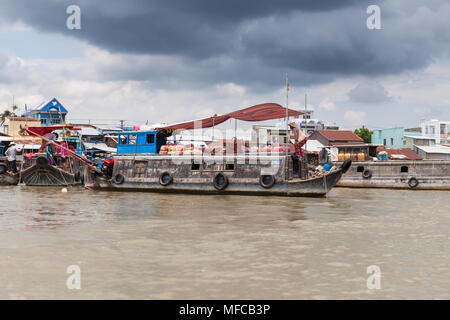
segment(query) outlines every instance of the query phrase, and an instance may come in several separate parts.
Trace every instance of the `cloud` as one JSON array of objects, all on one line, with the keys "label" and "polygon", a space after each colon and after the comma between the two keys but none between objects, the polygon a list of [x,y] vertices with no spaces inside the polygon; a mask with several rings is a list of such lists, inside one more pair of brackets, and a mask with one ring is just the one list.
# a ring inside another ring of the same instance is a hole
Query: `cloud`
[{"label": "cloud", "polygon": [[353,128],[358,128],[364,125],[366,114],[365,112],[359,111],[347,111],[344,116],[347,125]]},{"label": "cloud", "polygon": [[335,111],[337,108],[336,104],[333,102],[328,99],[330,98],[326,98],[319,104],[318,108],[327,111]]},{"label": "cloud", "polygon": [[[311,85],[330,82],[337,78],[355,75],[384,75],[419,69],[428,65],[435,57],[449,49],[450,31],[447,25],[447,19],[450,14],[450,4],[443,0],[430,3],[428,7],[416,1],[359,1],[353,0],[331,1],[294,0],[274,1],[270,0],[254,1],[203,1],[199,0],[149,1],[139,0],[123,2],[100,0],[57,1],[47,0],[33,2],[22,0],[3,0],[0,5],[0,20],[19,21],[38,30],[59,33],[82,40],[109,52],[149,56],[175,61],[179,77],[183,77],[182,72],[191,74],[192,69],[197,69],[189,82],[208,80],[223,83],[231,82],[265,90],[279,84],[283,74],[288,71],[291,78],[301,85]],[[116,77],[125,80],[150,80],[159,76],[164,77],[160,72],[148,73],[136,63],[135,67],[116,70]],[[82,30],[68,30],[65,26],[66,15],[65,8],[74,2],[82,9]],[[381,6],[383,30],[367,30],[366,25],[366,6],[377,3]],[[161,68],[170,72],[169,67]]]},{"label": "cloud", "polygon": [[371,103],[369,104],[377,103],[392,102],[395,98],[391,97],[384,87],[379,83],[375,81],[365,81],[360,83],[355,87],[348,92],[348,96],[352,101],[360,103]]}]

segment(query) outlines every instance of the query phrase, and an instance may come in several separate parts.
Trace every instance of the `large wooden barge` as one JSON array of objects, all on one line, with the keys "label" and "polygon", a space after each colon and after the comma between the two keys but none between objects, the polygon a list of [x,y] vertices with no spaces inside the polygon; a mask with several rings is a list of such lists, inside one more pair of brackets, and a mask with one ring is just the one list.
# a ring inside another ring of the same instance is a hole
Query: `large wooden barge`
[{"label": "large wooden barge", "polygon": [[120,190],[191,193],[230,194],[274,195],[287,196],[323,196],[336,185],[352,162],[347,162],[339,167],[335,166],[328,172],[308,172],[302,177],[294,177],[292,156],[282,156],[278,155],[262,156],[254,159],[247,155],[236,155],[228,158],[226,162],[222,163],[222,159],[217,156],[207,156],[197,160],[187,156],[165,155],[141,155],[133,156],[114,156],[114,168],[111,177],[101,176],[96,173],[86,169],[84,180],[86,187]]},{"label": "large wooden barge", "polygon": [[[354,162],[345,176],[344,175],[337,185],[339,187],[374,188],[411,189],[420,190],[450,190],[450,161],[440,160],[423,160],[411,161],[394,160],[390,161]],[[340,165],[339,161],[336,165]]]}]

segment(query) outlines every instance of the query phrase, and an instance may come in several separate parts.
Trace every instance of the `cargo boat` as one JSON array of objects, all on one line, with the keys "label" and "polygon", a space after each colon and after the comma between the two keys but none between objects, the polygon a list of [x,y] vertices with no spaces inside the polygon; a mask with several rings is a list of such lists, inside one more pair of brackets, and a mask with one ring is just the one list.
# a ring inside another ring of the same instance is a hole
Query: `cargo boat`
[{"label": "cargo boat", "polygon": [[[344,177],[337,183],[337,187],[376,188],[408,189],[423,190],[450,190],[450,161],[444,160],[416,160],[412,161],[394,160],[389,161],[354,162],[352,166]],[[339,165],[343,162],[337,162],[336,165]]]},{"label": "cargo boat", "polygon": [[[338,182],[351,165],[351,159],[338,166],[334,166],[328,171],[319,171],[290,154],[273,154],[193,155],[162,155],[154,153],[144,153],[120,154],[128,148],[149,150],[153,147],[157,151],[161,146],[156,143],[162,140],[157,136],[162,131],[144,131],[142,132],[129,132],[119,134],[118,155],[102,167],[103,175],[85,168],[84,175],[84,182],[86,187],[94,189],[104,189],[126,191],[142,191],[217,194],[279,195],[277,196],[307,196],[320,197],[326,195]],[[134,144],[130,145],[130,136],[135,137]]]}]

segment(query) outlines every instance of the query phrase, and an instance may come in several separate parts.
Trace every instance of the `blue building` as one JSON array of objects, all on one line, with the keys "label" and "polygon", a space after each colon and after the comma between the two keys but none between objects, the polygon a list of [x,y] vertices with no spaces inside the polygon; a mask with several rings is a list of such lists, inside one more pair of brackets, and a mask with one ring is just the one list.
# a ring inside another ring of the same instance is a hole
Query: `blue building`
[{"label": "blue building", "polygon": [[30,117],[41,120],[41,126],[56,125],[65,122],[66,116],[68,112],[56,98],[54,98],[47,103],[43,103],[35,108],[26,112],[21,115],[24,117]]},{"label": "blue building", "polygon": [[401,148],[410,147],[407,142],[406,137],[413,136],[418,136],[422,133],[419,132],[411,131],[411,129],[406,129],[403,127],[397,127],[395,128],[384,129],[378,130],[374,130],[371,139],[371,143],[375,145],[383,145],[387,148],[396,148],[400,149]]}]

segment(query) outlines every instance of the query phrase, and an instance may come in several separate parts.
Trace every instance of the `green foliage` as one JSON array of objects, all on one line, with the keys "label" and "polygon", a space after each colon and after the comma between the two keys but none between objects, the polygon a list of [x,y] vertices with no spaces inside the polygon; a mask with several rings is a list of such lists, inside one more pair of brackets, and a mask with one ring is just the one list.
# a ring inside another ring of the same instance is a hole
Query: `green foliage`
[{"label": "green foliage", "polygon": [[371,143],[371,137],[373,133],[374,132],[369,130],[369,129],[362,127],[364,128],[357,129],[353,132],[357,135],[364,140],[365,143]]}]

